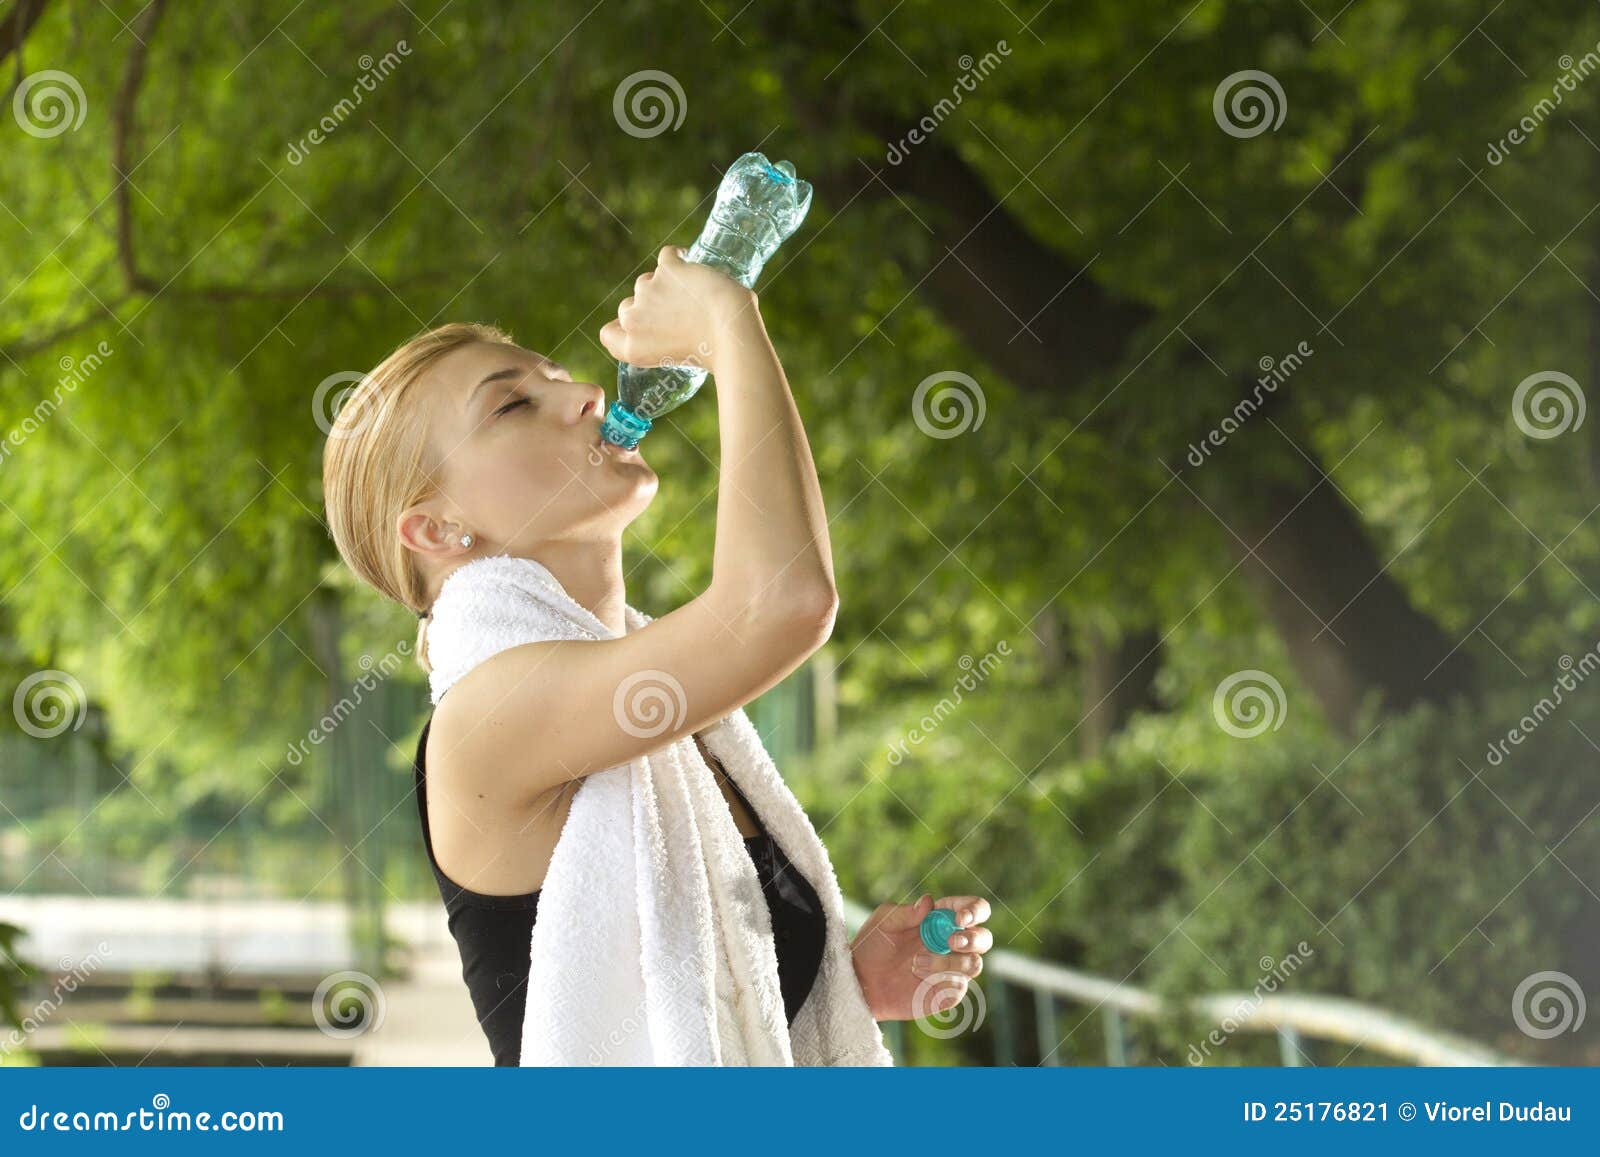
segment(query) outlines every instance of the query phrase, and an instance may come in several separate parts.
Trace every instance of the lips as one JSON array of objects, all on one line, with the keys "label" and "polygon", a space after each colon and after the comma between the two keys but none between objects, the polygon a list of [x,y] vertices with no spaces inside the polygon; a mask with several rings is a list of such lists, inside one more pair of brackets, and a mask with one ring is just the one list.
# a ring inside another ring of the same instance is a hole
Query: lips
[{"label": "lips", "polygon": [[622,447],[599,436],[594,444],[598,448],[609,454],[637,458],[638,453],[636,448],[632,449]]}]

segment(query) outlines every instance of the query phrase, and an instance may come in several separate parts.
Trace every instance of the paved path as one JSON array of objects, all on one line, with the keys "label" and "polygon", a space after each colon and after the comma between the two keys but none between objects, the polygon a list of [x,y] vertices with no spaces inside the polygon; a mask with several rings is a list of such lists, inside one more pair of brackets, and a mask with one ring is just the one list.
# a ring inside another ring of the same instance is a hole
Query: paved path
[{"label": "paved path", "polygon": [[[266,976],[308,991],[330,976],[354,968],[344,908],[337,903],[246,900],[191,901],[61,896],[0,897],[0,919],[18,924],[29,933],[17,947],[25,958],[62,976],[76,969],[84,987],[60,991],[60,1000],[21,1010],[38,1018],[37,1045],[50,1048],[80,1037],[83,1027],[103,1025],[105,1003],[93,995],[94,978],[115,982],[137,972],[171,972],[230,986],[249,987]],[[111,1025],[93,1032],[112,1055],[138,1057],[151,1050],[248,1055],[267,1065],[282,1057],[310,1054],[332,1058],[347,1054],[355,1065],[490,1066],[493,1059],[476,1020],[441,904],[436,901],[395,905],[388,910],[389,933],[404,945],[405,975],[381,982],[383,1019],[367,1032],[347,1037],[306,1029],[209,1025],[199,1005],[179,1023]]]}]

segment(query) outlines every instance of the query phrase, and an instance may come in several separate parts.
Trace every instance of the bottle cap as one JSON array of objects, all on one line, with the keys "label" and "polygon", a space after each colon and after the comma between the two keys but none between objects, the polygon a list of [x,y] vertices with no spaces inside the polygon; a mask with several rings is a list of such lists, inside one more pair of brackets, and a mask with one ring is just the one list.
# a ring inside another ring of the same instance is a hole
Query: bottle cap
[{"label": "bottle cap", "polygon": [[959,929],[958,919],[954,910],[947,908],[933,908],[921,921],[919,930],[922,941],[929,951],[938,954],[947,954],[951,951],[948,943],[950,935]]}]

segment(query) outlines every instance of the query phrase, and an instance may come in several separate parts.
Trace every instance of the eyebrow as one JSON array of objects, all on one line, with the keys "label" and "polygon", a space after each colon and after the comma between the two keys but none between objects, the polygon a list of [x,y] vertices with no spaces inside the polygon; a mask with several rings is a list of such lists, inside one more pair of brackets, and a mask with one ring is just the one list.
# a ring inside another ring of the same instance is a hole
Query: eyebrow
[{"label": "eyebrow", "polygon": [[469,394],[466,406],[470,409],[485,386],[494,382],[510,378],[521,378],[527,376],[528,371],[513,367],[509,367],[494,372],[481,379]]},{"label": "eyebrow", "polygon": [[[508,367],[493,372],[481,379],[468,395],[466,406],[470,409],[485,386],[491,383],[511,378],[521,379],[527,377],[533,371],[512,367]],[[567,372],[564,366],[554,363],[550,363],[555,373]]]}]

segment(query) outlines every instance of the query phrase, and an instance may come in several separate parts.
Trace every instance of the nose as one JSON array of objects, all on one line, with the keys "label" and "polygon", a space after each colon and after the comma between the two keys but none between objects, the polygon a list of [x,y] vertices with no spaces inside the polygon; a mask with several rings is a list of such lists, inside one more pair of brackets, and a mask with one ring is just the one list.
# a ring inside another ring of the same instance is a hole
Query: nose
[{"label": "nose", "polygon": [[582,421],[592,416],[598,416],[603,408],[605,403],[604,391],[600,386],[584,384],[578,405],[577,420]]}]

